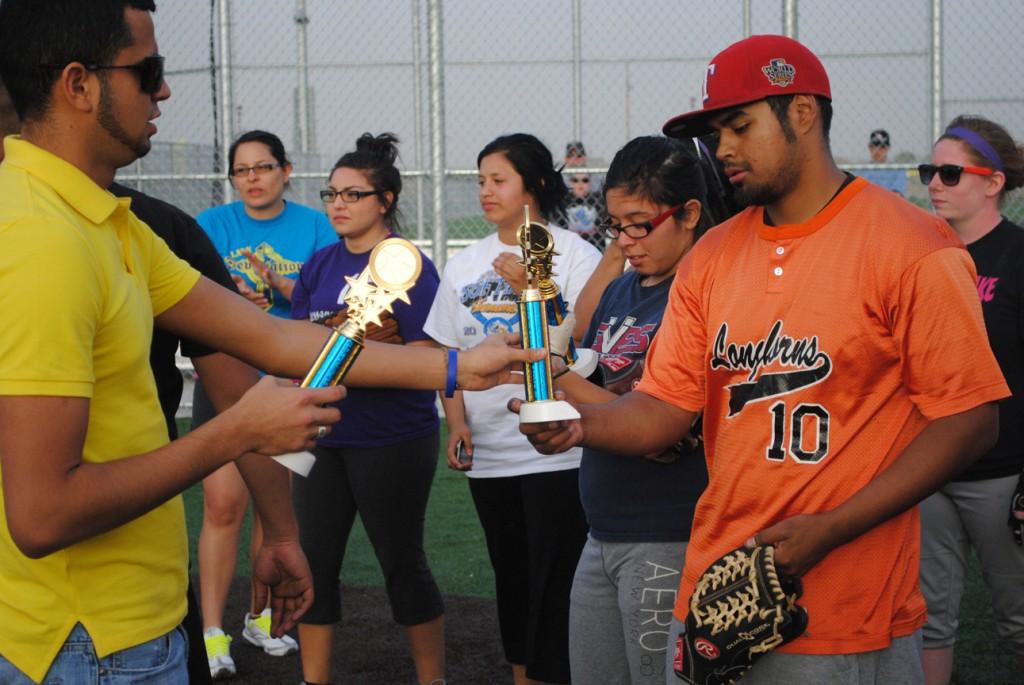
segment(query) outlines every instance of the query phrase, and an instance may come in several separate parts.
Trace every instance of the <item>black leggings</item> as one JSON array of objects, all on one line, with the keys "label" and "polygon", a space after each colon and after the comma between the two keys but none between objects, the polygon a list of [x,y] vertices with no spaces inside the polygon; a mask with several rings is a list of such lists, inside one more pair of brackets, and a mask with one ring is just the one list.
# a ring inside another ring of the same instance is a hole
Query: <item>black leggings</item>
[{"label": "black leggings", "polygon": [[587,525],[578,494],[578,469],[507,477],[469,479],[470,489],[486,538],[489,555],[494,569],[499,623],[506,659],[511,663],[525,665],[527,677],[550,683],[569,683],[568,633],[570,592],[575,571],[587,535]]},{"label": "black leggings", "polygon": [[315,448],[316,463],[307,478],[293,478],[292,496],[300,531],[300,540],[313,574],[315,600],[301,622],[322,625],[337,623],[341,619],[339,578],[347,542],[355,517],[358,512],[381,567],[395,622],[403,626],[415,626],[435,619],[444,613],[443,601],[427,562],[423,547],[425,513],[438,458],[439,436],[435,434],[384,447],[364,448]]}]

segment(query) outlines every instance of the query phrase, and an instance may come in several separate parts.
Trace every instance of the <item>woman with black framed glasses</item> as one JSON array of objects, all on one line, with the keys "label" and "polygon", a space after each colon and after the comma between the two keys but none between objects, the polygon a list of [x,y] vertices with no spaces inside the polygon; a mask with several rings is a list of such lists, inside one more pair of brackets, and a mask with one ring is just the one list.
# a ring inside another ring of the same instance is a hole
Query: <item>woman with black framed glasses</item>
[{"label": "woman with black framed glasses", "polygon": [[[196,219],[212,240],[242,294],[274,315],[289,318],[292,289],[301,266],[318,250],[338,241],[323,213],[284,199],[292,168],[282,142],[275,134],[253,129],[232,142],[229,152],[229,175],[241,200],[201,212]],[[229,677],[237,671],[229,649],[231,638],[223,632],[223,613],[236,561],[239,535],[248,503],[248,492],[235,465],[227,465],[204,479],[204,516],[198,549],[201,604],[209,665],[214,678]],[[275,657],[294,653],[299,647],[291,637],[274,638],[269,634],[271,618],[269,609],[252,606],[244,621],[242,638]],[[195,383],[192,424],[193,430],[216,414],[200,382]],[[258,517],[253,518],[252,549],[256,549],[262,534]]]},{"label": "woman with black framed glasses", "polygon": [[[313,574],[315,601],[298,625],[304,680],[308,685],[329,683],[334,626],[341,620],[339,574],[352,525],[358,512],[380,564],[394,620],[403,628],[414,662],[418,683],[444,682],[444,604],[426,559],[423,544],[425,514],[439,451],[439,423],[432,391],[350,388],[346,398],[336,404],[346,419],[317,441],[316,462],[308,477],[293,479],[293,498],[302,544]],[[338,326],[347,318],[344,297],[348,289],[347,279],[356,277],[366,268],[371,250],[383,240],[394,237],[399,227],[398,202],[403,183],[396,165],[398,138],[388,132],[377,136],[365,133],[356,142],[356,149],[343,155],[334,165],[327,187],[320,194],[330,221],[342,241],[316,253],[303,266],[293,292],[292,317]],[[382,317],[382,325],[368,324],[366,339],[411,346],[436,346],[422,329],[438,288],[439,276],[432,262],[422,254],[422,272],[408,293],[409,302],[395,301],[392,313]]]},{"label": "woman with black framed glasses", "polygon": [[926,184],[935,213],[947,220],[966,245],[977,269],[977,286],[990,344],[1013,395],[1000,403],[999,437],[996,446],[955,479],[922,502],[921,588],[928,605],[928,621],[924,629],[923,660],[926,685],[944,685],[950,682],[958,617],[969,553],[973,547],[979,559],[983,576],[991,593],[999,637],[1008,643],[1020,666],[1024,667],[1024,551],[1024,510],[1022,472],[1024,465],[1024,230],[1000,214],[1009,192],[1024,185],[1024,150],[1001,125],[981,117],[961,116],[953,120],[933,148],[932,163],[919,166],[920,181]]}]

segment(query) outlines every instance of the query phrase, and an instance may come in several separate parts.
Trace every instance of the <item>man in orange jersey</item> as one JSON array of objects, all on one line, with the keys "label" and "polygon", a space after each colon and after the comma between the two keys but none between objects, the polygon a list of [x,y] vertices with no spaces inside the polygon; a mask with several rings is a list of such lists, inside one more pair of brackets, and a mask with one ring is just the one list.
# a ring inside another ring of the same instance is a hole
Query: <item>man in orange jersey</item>
[{"label": "man in orange jersey", "polygon": [[829,150],[831,98],[828,76],[818,58],[800,43],[781,36],[753,36],[729,47],[707,65],[702,108],[668,121],[665,134],[683,137],[716,131],[720,138],[717,155],[746,210],[706,234],[680,264],[661,329],[650,350],[645,374],[637,390],[609,404],[581,406],[582,420],[523,427],[540,452],[556,452],[579,443],[613,453],[655,456],[680,438],[702,410],[710,484],[698,504],[671,634],[680,633],[696,578],[718,557],[743,544],[773,544],[781,571],[802,577],[809,627],[803,636],[760,659],[742,680],[743,684],[863,682],[922,683],[920,631],[926,608],[918,589],[919,523],[915,505],[991,446],[997,435],[996,401],[1009,394],[986,340],[970,257],[948,225],[889,192],[839,170]]}]

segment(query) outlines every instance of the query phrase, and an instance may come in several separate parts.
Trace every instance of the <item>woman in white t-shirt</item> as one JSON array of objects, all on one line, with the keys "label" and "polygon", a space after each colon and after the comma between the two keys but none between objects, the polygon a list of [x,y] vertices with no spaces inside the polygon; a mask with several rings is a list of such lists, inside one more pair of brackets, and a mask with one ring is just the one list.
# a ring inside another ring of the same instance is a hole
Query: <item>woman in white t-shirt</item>
[{"label": "woman in white t-shirt", "polygon": [[[532,448],[505,407],[511,397],[522,397],[522,387],[506,385],[480,392],[456,392],[451,399],[442,398],[448,422],[447,460],[451,468],[468,472],[470,489],[484,531],[495,576],[499,623],[506,657],[511,664],[516,685],[539,681],[568,684],[568,606],[572,578],[586,535],[586,525],[578,494],[577,478],[581,452],[578,448],[559,455],[542,456]],[[497,230],[449,259],[424,330],[442,345],[458,349],[470,348],[492,332],[519,331],[518,298],[527,281],[515,232],[524,219],[523,205],[529,206],[531,219],[544,221],[554,215],[567,194],[564,181],[554,167],[550,151],[534,135],[514,134],[496,138],[478,154],[480,204],[486,218]],[[555,244],[554,277],[570,307],[600,259],[600,252],[573,232],[549,225]],[[459,442],[470,459],[458,460]],[[582,320],[575,329],[585,331],[588,322]]]}]

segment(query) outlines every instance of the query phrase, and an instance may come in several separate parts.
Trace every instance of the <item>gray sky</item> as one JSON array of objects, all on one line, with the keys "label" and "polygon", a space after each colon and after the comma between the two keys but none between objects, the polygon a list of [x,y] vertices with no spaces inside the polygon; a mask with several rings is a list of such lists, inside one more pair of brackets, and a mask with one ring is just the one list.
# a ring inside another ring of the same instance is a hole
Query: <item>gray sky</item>
[{"label": "gray sky", "polygon": [[[538,134],[559,158],[573,132],[572,73],[572,4],[570,0],[444,0],[444,30],[446,134],[448,168],[473,168],[477,151],[496,135],[519,130]],[[583,138],[592,156],[607,161],[629,137],[658,132],[666,119],[698,104],[703,67],[715,53],[742,36],[742,0],[582,0]],[[831,78],[836,114],[833,126],[833,148],[838,158],[849,161],[865,160],[868,133],[879,126],[890,130],[894,154],[927,155],[930,145],[929,0],[801,0],[799,5],[798,37],[822,57]],[[407,169],[416,167],[411,0],[307,0],[310,83],[313,87],[315,142],[323,164],[329,164],[364,131],[394,131],[403,139],[402,154]],[[1024,52],[1017,47],[1024,32],[1024,3],[1019,0],[944,0],[945,121],[962,112],[981,113],[1007,125],[1017,138],[1024,137]],[[236,134],[257,126],[276,132],[294,150],[297,37],[293,0],[235,0],[231,2]],[[160,140],[212,144],[213,124],[209,70],[210,8],[209,0],[163,0],[156,15],[158,39],[167,59],[173,96],[160,122]],[[781,32],[781,0],[752,0],[753,30],[758,33]],[[428,136],[426,70],[424,65],[424,136]],[[422,16],[423,57],[426,63],[426,16]]]}]

